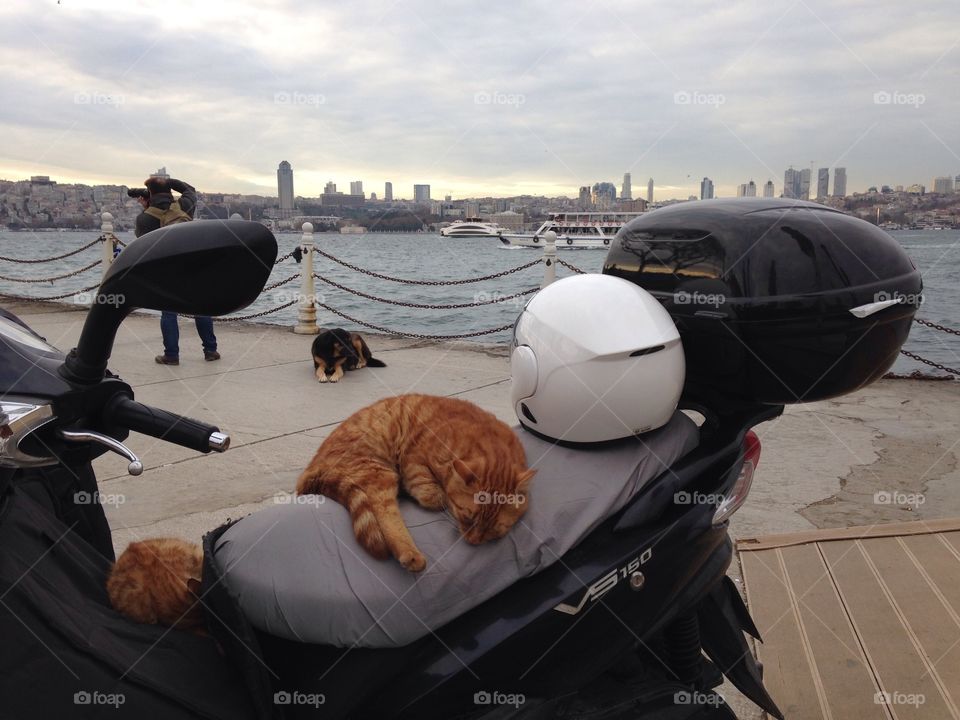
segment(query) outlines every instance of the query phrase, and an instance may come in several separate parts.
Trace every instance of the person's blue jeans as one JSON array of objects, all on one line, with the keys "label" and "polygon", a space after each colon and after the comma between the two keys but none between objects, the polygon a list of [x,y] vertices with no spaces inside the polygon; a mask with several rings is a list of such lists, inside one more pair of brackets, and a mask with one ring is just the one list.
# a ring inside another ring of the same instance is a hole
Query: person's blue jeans
[{"label": "person's blue jeans", "polygon": [[[176,313],[163,311],[160,322],[164,348],[164,355],[173,358],[179,358],[179,329]],[[204,352],[215,352],[217,348],[217,341],[213,329],[213,322],[211,317],[205,316],[196,316],[195,321],[198,334],[201,340]]]}]

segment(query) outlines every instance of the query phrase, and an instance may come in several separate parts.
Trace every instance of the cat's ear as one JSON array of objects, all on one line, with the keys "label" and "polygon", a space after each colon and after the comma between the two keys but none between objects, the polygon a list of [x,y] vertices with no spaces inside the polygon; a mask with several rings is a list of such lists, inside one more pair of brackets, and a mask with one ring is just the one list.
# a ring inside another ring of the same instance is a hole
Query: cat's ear
[{"label": "cat's ear", "polygon": [[473,470],[465,462],[458,458],[453,458],[453,468],[467,486],[471,486],[475,484],[477,480],[477,476]]},{"label": "cat's ear", "polygon": [[187,579],[187,586],[189,591],[194,595],[199,598],[201,589],[201,581],[196,578],[191,577]]},{"label": "cat's ear", "polygon": [[529,481],[536,475],[537,471],[536,469],[528,469],[522,470],[517,474],[517,491],[526,493],[528,489]]}]

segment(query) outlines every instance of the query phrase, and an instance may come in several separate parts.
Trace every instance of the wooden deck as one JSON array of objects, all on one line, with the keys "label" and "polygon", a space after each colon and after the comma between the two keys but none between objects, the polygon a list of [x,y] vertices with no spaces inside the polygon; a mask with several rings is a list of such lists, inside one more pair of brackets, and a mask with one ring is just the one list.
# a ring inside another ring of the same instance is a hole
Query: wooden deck
[{"label": "wooden deck", "polygon": [[764,641],[757,649],[764,666],[766,686],[788,720],[828,719],[839,720],[960,719],[960,518],[848,528],[744,539],[737,544],[749,606]]}]

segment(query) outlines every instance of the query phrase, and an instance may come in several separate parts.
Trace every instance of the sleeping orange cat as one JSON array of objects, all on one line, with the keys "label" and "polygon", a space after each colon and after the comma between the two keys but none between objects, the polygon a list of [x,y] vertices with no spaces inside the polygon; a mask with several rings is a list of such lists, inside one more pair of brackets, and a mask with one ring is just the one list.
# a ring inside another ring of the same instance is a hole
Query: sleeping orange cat
[{"label": "sleeping orange cat", "polygon": [[397,496],[401,488],[424,508],[448,511],[455,519],[465,540],[475,545],[504,536],[526,511],[528,483],[536,471],[527,469],[524,448],[512,430],[492,414],[467,401],[447,397],[407,394],[381,400],[351,415],[327,437],[297,483],[297,494],[322,494],[344,505],[350,513],[358,542],[373,556],[382,560],[392,555],[409,571],[420,572],[427,561],[414,542],[399,511]]},{"label": "sleeping orange cat", "polygon": [[137,622],[162,625],[205,635],[203,609],[198,597],[202,573],[203,551],[198,545],[175,538],[154,538],[131,543],[114,564],[107,582],[107,590],[112,606],[120,613]]}]

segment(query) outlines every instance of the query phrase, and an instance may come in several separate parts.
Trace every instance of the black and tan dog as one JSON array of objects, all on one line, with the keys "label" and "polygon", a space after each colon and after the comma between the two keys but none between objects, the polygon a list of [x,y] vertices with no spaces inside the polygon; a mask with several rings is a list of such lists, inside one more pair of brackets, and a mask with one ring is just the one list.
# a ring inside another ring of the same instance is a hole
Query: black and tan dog
[{"label": "black and tan dog", "polygon": [[352,333],[340,328],[322,329],[312,344],[312,354],[317,380],[322,383],[339,381],[343,376],[345,370],[353,370],[365,367],[386,367],[385,363],[373,357],[364,339],[358,333]]}]

